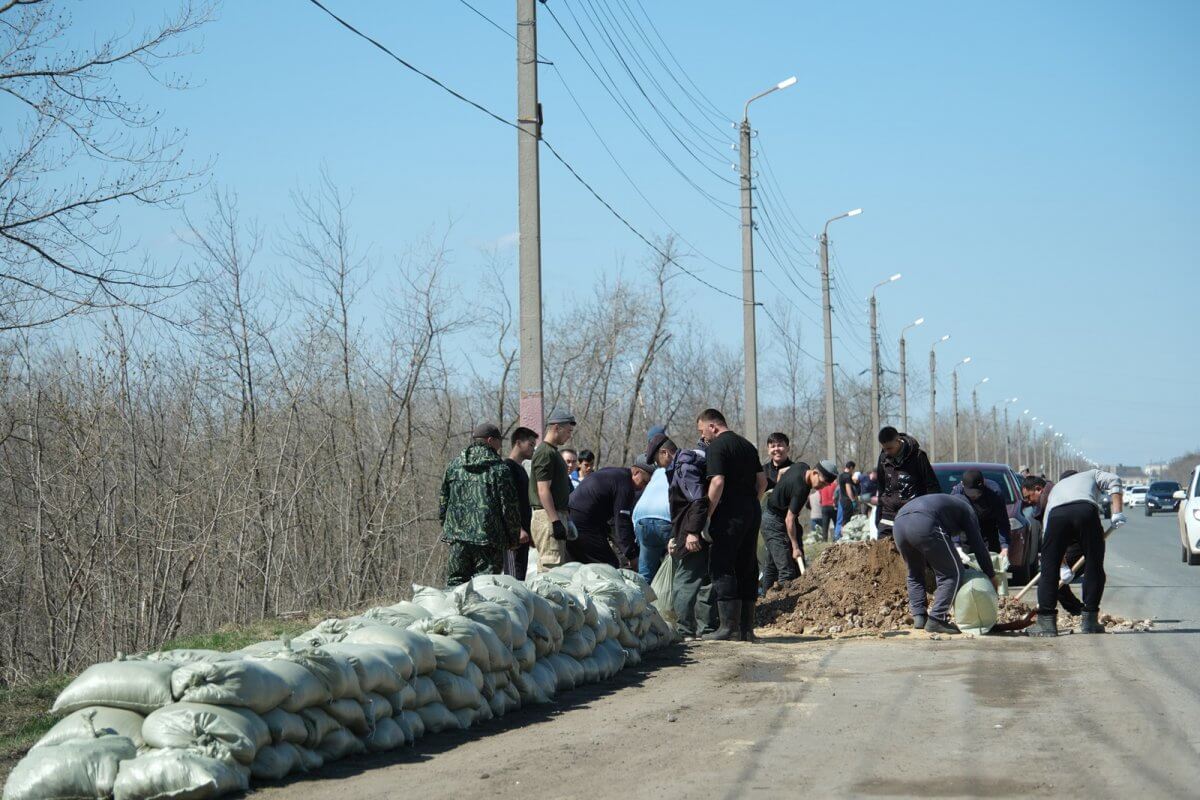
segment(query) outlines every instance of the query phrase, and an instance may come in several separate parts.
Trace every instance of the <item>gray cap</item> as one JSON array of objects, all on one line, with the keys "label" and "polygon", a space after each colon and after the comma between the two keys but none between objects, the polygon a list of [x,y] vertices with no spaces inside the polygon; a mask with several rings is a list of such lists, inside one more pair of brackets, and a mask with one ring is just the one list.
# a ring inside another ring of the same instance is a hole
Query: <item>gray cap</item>
[{"label": "gray cap", "polygon": [[657,468],[655,464],[648,462],[645,456],[639,453],[635,458],[632,466],[652,475],[656,468]]},{"label": "gray cap", "polygon": [[482,423],[474,427],[472,434],[472,438],[477,439],[502,438],[501,432],[497,426],[491,423]]},{"label": "gray cap", "polygon": [[818,462],[817,467],[822,473],[827,480],[832,481],[837,479],[838,468],[836,462],[832,459],[825,459]]},{"label": "gray cap", "polygon": [[576,419],[568,409],[562,407],[558,407],[553,409],[547,418],[546,424],[562,424],[577,425]]}]

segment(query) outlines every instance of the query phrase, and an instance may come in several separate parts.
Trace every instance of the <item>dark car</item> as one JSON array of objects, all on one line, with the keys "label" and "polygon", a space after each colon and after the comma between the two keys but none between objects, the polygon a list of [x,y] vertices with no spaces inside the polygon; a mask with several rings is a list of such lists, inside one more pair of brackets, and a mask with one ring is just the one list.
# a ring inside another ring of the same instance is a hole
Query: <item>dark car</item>
[{"label": "dark car", "polygon": [[1179,483],[1174,481],[1155,481],[1150,484],[1145,496],[1145,516],[1152,516],[1156,511],[1177,512],[1180,501],[1173,497],[1175,492],[1180,491],[1181,487]]},{"label": "dark car", "polygon": [[961,482],[963,473],[970,469],[978,469],[993,488],[998,488],[1009,514],[1009,559],[1014,583],[1026,583],[1038,570],[1038,559],[1041,537],[1041,526],[1035,521],[1031,522],[1023,513],[1024,503],[1020,490],[1020,478],[1008,465],[994,463],[934,463],[933,468],[943,492],[951,493],[954,487]]}]

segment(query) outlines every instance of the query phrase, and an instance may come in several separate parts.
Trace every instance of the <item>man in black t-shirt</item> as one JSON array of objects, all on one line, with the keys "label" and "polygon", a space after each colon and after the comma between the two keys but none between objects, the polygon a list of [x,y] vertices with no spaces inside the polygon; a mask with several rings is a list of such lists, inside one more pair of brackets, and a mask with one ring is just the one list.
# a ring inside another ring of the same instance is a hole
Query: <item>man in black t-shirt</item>
[{"label": "man in black t-shirt", "polygon": [[793,465],[789,456],[790,442],[786,434],[779,432],[774,432],[767,438],[768,460],[762,464],[767,480],[767,492],[771,491],[778,481],[780,472]]},{"label": "man in black t-shirt", "polygon": [[[710,568],[720,619],[720,627],[704,639],[753,641],[754,609],[758,593],[757,537],[762,515],[760,500],[766,489],[767,480],[755,445],[728,429],[722,412],[709,408],[697,417],[697,428],[702,439],[708,444],[707,465],[709,510]],[[686,549],[699,548],[699,539],[690,534],[685,542]]]},{"label": "man in black t-shirt", "polygon": [[785,469],[767,498],[762,519],[762,533],[767,555],[767,562],[763,569],[762,585],[764,593],[778,581],[781,586],[799,576],[798,562],[803,563],[802,525],[799,515],[806,507],[810,492],[828,484],[836,478],[836,463],[827,459],[811,469],[804,461]]}]

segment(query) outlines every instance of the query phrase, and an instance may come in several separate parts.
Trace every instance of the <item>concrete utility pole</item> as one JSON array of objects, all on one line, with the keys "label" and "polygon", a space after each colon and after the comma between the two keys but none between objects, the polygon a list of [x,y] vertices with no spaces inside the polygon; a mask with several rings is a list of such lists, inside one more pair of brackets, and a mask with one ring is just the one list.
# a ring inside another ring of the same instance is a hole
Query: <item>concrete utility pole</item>
[{"label": "concrete utility pole", "polygon": [[541,135],[541,114],[537,84],[538,76],[536,26],[536,0],[516,0],[517,26],[518,213],[519,225],[519,332],[520,352],[519,375],[519,407],[521,424],[540,433],[543,429],[543,368],[540,215],[539,147]]},{"label": "concrete utility pole", "polygon": [[756,325],[756,309],[753,258],[753,234],[751,170],[751,129],[748,117],[749,105],[756,100],[775,91],[784,89],[796,83],[797,79],[793,76],[751,98],[745,103],[743,120],[740,127],[741,216],[742,239],[744,343],[745,436],[756,448],[760,445],[758,423]]},{"label": "concrete utility pole", "polygon": [[828,228],[831,223],[840,219],[856,216],[862,213],[862,209],[858,208],[841,214],[826,221],[820,239],[820,265],[822,285],[823,323],[824,328],[826,445],[828,457],[838,461],[836,436],[834,366],[832,336],[832,310],[830,296],[828,239]]},{"label": "concrete utility pole", "polygon": [[979,450],[979,413],[977,391],[978,387],[988,382],[991,378],[985,377],[972,388],[972,399],[974,423],[973,426],[973,443],[974,461],[978,463],[980,459]]},{"label": "concrete utility pole", "polygon": [[952,368],[953,398],[953,462],[959,462],[959,421],[958,398],[958,378],[957,371],[960,366],[970,363],[972,357],[966,357]]},{"label": "concrete utility pole", "polygon": [[870,339],[872,388],[871,393],[872,435],[877,434],[881,426],[880,411],[880,384],[879,343],[877,331],[877,309],[876,292],[878,288],[900,279],[902,275],[898,272],[887,279],[876,284],[872,289],[870,297]]},{"label": "concrete utility pole", "polygon": [[[1017,402],[1019,398],[1015,397],[1010,399],[1005,399],[1004,410],[1004,464],[1012,466],[1010,455],[1009,421],[1008,410],[1009,405]],[[1019,436],[1019,418],[1018,420],[1018,438]]]},{"label": "concrete utility pole", "polygon": [[993,445],[992,450],[993,462],[1000,462],[1000,435],[997,406],[993,404],[991,411],[992,415]]},{"label": "concrete utility pole", "polygon": [[909,329],[923,324],[924,318],[922,317],[902,328],[900,333],[899,342],[900,399],[901,413],[901,430],[908,433],[907,392],[906,341],[904,334]]},{"label": "concrete utility pole", "polygon": [[936,360],[935,349],[937,345],[948,340],[951,336],[947,334],[931,344],[929,364],[930,368],[930,433],[928,455],[931,463],[936,462]]}]

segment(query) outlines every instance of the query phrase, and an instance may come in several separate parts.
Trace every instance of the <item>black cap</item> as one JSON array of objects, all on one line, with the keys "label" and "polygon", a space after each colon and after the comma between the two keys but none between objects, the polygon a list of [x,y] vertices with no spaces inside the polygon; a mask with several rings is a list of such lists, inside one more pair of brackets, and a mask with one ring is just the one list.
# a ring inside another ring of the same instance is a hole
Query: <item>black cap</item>
[{"label": "black cap", "polygon": [[472,438],[477,439],[502,438],[501,432],[497,426],[491,423],[481,423],[474,428],[472,432]]},{"label": "black cap", "polygon": [[985,486],[983,476],[980,470],[974,469],[968,469],[963,473],[962,482],[963,492],[970,500],[978,500],[982,495]]},{"label": "black cap", "polygon": [[657,452],[669,438],[665,432],[660,432],[650,439],[645,455],[646,462],[654,463]]}]

